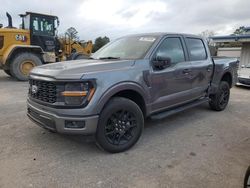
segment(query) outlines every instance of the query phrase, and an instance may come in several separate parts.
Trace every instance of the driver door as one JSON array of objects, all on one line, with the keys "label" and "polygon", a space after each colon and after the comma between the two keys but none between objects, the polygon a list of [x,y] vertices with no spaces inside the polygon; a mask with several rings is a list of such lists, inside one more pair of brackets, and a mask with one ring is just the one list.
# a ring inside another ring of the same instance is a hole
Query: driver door
[{"label": "driver door", "polygon": [[[186,61],[187,57],[187,53],[184,46],[184,42],[181,36],[172,36],[170,37],[166,37],[161,43],[153,56],[153,60],[151,61],[152,69],[149,76],[150,77],[151,85],[150,92],[152,101],[151,102],[151,106],[152,112],[160,111],[189,101],[192,99],[192,95],[190,92],[192,88],[191,77],[191,66],[192,66],[190,62]],[[155,59],[157,59],[157,56],[164,57],[171,60],[170,64],[168,66],[161,69],[155,67],[154,64]]]}]

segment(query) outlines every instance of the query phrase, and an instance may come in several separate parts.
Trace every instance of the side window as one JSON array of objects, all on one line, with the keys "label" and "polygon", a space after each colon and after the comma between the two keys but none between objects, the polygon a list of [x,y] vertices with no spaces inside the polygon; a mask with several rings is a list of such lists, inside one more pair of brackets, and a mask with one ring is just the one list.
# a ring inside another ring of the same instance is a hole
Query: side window
[{"label": "side window", "polygon": [[33,34],[37,35],[52,36],[54,35],[54,20],[49,18],[35,17],[32,18]]},{"label": "side window", "polygon": [[201,39],[187,38],[186,40],[190,56],[190,60],[193,61],[203,60],[207,59],[207,55],[205,47],[203,41]]},{"label": "side window", "polygon": [[156,53],[156,54],[164,57],[168,57],[171,58],[171,62],[174,63],[182,62],[185,61],[185,57],[182,45],[180,38],[175,37],[177,38],[172,37],[174,38],[168,38],[164,40],[158,49]]},{"label": "side window", "polygon": [[39,31],[39,29],[38,18],[35,18],[33,21],[33,30],[35,31]]}]

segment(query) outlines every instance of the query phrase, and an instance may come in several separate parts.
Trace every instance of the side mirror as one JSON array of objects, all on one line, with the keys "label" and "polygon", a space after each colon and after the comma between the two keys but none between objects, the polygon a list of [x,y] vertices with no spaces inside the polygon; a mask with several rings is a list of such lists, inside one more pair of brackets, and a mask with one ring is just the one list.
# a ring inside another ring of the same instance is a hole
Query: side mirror
[{"label": "side mirror", "polygon": [[161,70],[162,70],[170,66],[171,66],[171,58],[169,57],[164,56],[159,54],[157,54],[153,61],[153,65],[156,69]]}]

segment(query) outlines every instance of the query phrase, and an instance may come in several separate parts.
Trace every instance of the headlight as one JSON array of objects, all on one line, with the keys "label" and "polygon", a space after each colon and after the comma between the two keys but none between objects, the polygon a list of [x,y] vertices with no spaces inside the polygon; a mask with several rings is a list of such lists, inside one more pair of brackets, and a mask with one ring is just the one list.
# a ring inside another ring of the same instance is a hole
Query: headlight
[{"label": "headlight", "polygon": [[85,104],[90,101],[95,91],[95,89],[92,83],[90,82],[80,82],[76,83],[68,83],[66,84],[63,92],[61,92],[61,96],[63,96],[65,105],[69,105],[76,106]]}]

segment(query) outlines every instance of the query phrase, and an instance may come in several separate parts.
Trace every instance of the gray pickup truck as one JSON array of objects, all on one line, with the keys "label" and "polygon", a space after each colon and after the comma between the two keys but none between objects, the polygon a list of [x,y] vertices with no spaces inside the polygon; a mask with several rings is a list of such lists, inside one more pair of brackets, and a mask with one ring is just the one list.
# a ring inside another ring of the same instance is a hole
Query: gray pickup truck
[{"label": "gray pickup truck", "polygon": [[109,152],[122,152],[133,146],[138,140],[143,130],[145,119],[149,117],[153,119],[161,119],[173,114],[207,102],[213,110],[220,111],[225,109],[229,100],[230,88],[234,86],[237,80],[237,73],[238,61],[234,59],[212,59],[205,39],[198,36],[184,34],[154,33],[125,36],[106,45],[95,53],[90,59],[51,64],[36,67],[31,71],[29,79],[29,92],[27,102],[27,114],[30,119],[39,125],[54,132],[76,134],[94,134],[97,142],[100,147]]}]

